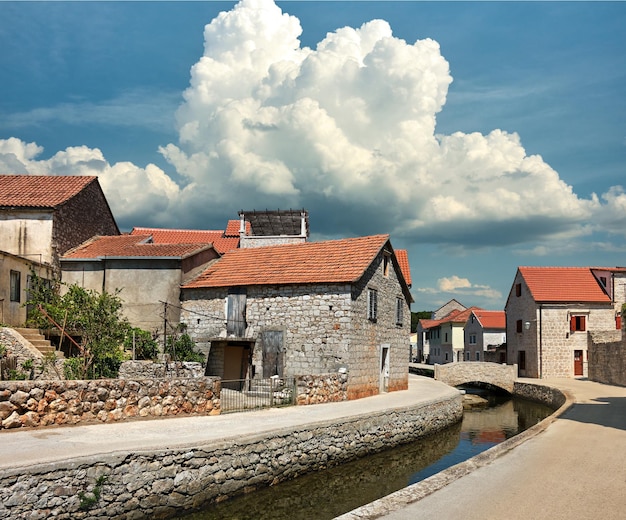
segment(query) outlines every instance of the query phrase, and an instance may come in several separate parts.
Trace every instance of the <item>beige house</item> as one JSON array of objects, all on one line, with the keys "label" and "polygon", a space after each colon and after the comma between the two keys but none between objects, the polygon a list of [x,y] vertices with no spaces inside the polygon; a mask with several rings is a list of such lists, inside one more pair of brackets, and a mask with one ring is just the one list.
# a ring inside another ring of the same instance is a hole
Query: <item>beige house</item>
[{"label": "beige house", "polygon": [[509,364],[518,363],[519,376],[538,378],[587,376],[589,333],[621,329],[621,308],[626,299],[626,268],[562,267],[519,267],[509,294],[505,308],[507,324],[507,356]]},{"label": "beige house", "polygon": [[125,315],[133,326],[161,335],[166,327],[175,327],[179,322],[180,306],[179,301],[180,287],[202,271],[208,264],[219,256],[210,244],[155,244],[150,235],[122,235],[114,236],[94,237],[80,246],[69,251],[61,258],[62,280],[65,285],[77,284],[82,287],[100,292],[106,291],[112,293],[119,289]]},{"label": "beige house", "polygon": [[0,324],[4,324],[14,327],[19,327],[25,324],[28,310],[25,304],[28,298],[28,290],[30,283],[30,278],[33,272],[41,278],[52,279],[52,270],[51,266],[8,253],[0,251],[0,287]]},{"label": "beige house", "polygon": [[76,246],[95,235],[119,235],[119,230],[96,176],[49,176],[27,175],[0,175],[0,250],[43,264],[52,265],[58,275],[59,257],[71,248]]},{"label": "beige house", "polygon": [[426,333],[426,337],[429,342],[429,351],[428,364],[444,364],[464,361],[464,349],[465,345],[464,338],[464,329],[469,316],[472,311],[479,309],[476,307],[471,307],[464,310],[454,308],[446,315],[439,319],[427,320],[420,320],[421,330]]},{"label": "beige house", "polygon": [[388,391],[406,389],[408,382],[407,354],[410,342],[410,304],[412,300],[407,280],[387,234],[351,239],[239,249],[226,253],[199,276],[182,287],[181,321],[198,344],[208,355],[207,374],[220,376],[226,380],[267,378],[276,375],[283,377],[341,372],[348,374],[348,399],[354,399]]}]

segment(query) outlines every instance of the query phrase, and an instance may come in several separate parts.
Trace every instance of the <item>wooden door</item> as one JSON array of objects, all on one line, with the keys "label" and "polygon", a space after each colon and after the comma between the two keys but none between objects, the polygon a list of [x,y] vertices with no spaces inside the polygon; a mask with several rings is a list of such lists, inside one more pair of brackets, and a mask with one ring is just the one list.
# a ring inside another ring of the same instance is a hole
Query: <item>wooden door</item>
[{"label": "wooden door", "polygon": [[574,353],[574,375],[577,376],[582,376],[584,371],[583,370],[583,351],[581,350],[575,350]]},{"label": "wooden door", "polygon": [[284,364],[283,339],[283,331],[265,331],[261,333],[262,347],[263,378],[268,378],[277,375],[283,378]]},{"label": "wooden door", "polygon": [[230,336],[234,335],[235,337],[242,338],[244,337],[246,328],[246,321],[245,317],[246,313],[246,293],[245,288],[237,288],[229,291],[227,303],[227,334]]}]

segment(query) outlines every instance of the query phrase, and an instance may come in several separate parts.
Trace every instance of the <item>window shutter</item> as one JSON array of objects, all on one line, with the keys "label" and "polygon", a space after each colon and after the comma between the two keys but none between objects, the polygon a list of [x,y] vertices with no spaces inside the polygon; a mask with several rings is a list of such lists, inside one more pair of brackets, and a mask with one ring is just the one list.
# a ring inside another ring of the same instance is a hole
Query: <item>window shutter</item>
[{"label": "window shutter", "polygon": [[586,317],[584,316],[580,316],[580,326],[579,330],[582,331],[586,331]]},{"label": "window shutter", "polygon": [[615,319],[616,321],[616,328],[617,330],[621,330],[622,324],[622,319],[621,315],[617,315]]},{"label": "window shutter", "polygon": [[576,330],[576,316],[571,316],[570,319],[570,331],[573,332]]}]

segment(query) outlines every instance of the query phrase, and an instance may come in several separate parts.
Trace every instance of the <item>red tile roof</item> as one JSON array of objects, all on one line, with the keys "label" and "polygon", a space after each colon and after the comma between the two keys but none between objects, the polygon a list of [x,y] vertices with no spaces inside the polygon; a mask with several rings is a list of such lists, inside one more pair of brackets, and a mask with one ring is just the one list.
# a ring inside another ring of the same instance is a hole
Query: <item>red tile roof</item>
[{"label": "red tile roof", "polygon": [[412,285],[410,269],[407,250],[400,249],[395,251],[396,257],[398,261],[401,270],[407,284],[410,286]]},{"label": "red tile roof", "polygon": [[257,285],[328,283],[352,283],[360,279],[377,255],[389,240],[389,235],[376,235],[367,237],[266,247],[239,249],[228,252],[219,260],[186,286],[186,288],[229,287]]},{"label": "red tile roof", "polygon": [[[230,237],[239,237],[240,224],[240,220],[229,220],[225,231],[223,236]],[[251,225],[249,221],[245,221],[246,234],[250,235],[251,231]]]},{"label": "red tile roof", "polygon": [[211,246],[204,244],[157,244],[148,242],[150,235],[121,235],[119,236],[103,236],[95,237],[66,253],[62,258],[63,260],[72,259],[97,259],[107,257],[124,257],[128,258],[149,257],[184,258],[202,251]]},{"label": "red tile roof", "polygon": [[483,328],[488,329],[506,329],[506,316],[504,311],[500,311],[486,310],[479,309],[473,311]]},{"label": "red tile roof", "polygon": [[[194,230],[172,229],[134,227],[130,234],[133,235],[151,235],[155,244],[212,244],[216,251],[221,254],[232,249],[236,249],[239,245],[239,234],[235,237],[225,237],[223,231],[219,230]],[[233,221],[238,223],[240,221]]]},{"label": "red tile roof", "polygon": [[442,318],[438,320],[434,320],[424,319],[419,320],[424,330],[436,327],[441,325],[445,323],[456,323],[465,324],[469,316],[472,311],[476,311],[483,310],[478,307],[474,306],[463,310],[455,309],[448,314]]},{"label": "red tile roof", "polygon": [[530,291],[533,298],[536,302],[610,302],[611,299],[602,288],[589,267],[519,267],[519,271]]},{"label": "red tile roof", "polygon": [[55,208],[72,198],[93,182],[97,182],[97,176],[68,176],[14,175],[0,175],[0,207],[43,208]]}]

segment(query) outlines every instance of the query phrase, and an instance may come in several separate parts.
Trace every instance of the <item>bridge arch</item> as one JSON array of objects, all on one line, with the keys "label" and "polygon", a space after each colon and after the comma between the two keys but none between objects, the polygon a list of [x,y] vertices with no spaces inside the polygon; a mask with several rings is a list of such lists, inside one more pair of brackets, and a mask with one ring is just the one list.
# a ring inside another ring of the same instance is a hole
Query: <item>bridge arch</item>
[{"label": "bridge arch", "polygon": [[451,386],[458,386],[463,384],[476,383],[482,383],[500,388],[512,394],[514,387],[514,382],[517,377],[517,365],[509,365],[486,362],[475,362],[463,361],[465,362],[452,363],[441,365],[435,365],[434,378]]}]

